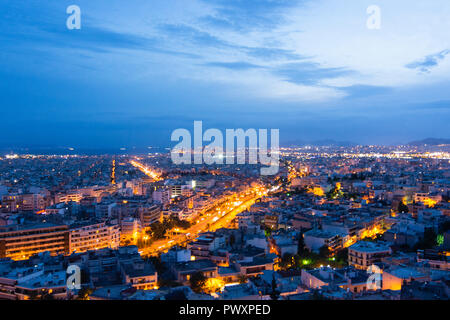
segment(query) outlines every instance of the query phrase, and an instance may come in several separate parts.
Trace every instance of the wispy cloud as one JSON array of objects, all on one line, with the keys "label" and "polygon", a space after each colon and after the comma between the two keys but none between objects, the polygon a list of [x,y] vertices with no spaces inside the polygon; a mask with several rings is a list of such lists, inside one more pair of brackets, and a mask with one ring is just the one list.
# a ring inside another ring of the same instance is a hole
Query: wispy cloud
[{"label": "wispy cloud", "polygon": [[297,84],[308,85],[315,85],[319,84],[321,80],[340,77],[342,76],[349,75],[354,73],[354,71],[343,68],[330,68],[322,67],[320,64],[312,62],[300,62],[298,63],[291,63],[285,64],[280,67],[276,68],[274,72],[282,77],[287,81]]},{"label": "wispy cloud", "polygon": [[306,57],[296,53],[292,50],[285,49],[281,48],[267,47],[246,47],[246,53],[250,56],[258,58],[265,60],[301,60],[306,58]]},{"label": "wispy cloud", "polygon": [[241,70],[258,69],[263,68],[265,67],[261,66],[245,62],[212,62],[204,64],[207,66],[216,67],[218,67],[233,70]]},{"label": "wispy cloud", "polygon": [[433,54],[429,55],[422,59],[408,64],[404,67],[411,69],[416,69],[420,71],[422,73],[429,73],[433,67],[434,67],[438,66],[441,61],[445,59],[445,58],[450,52],[450,50],[443,50],[443,51]]},{"label": "wispy cloud", "polygon": [[217,49],[224,48],[236,48],[236,46],[211,34],[211,33],[203,31],[197,28],[184,24],[162,24],[157,26],[157,30],[161,32],[165,37],[172,40],[176,39],[185,45],[188,44],[188,45],[197,47],[197,49],[203,47],[208,47]]},{"label": "wispy cloud", "polygon": [[204,0],[208,5],[212,5],[215,10],[214,14],[203,17],[202,21],[211,26],[219,28],[224,28],[244,32],[254,30],[268,29],[273,28],[281,24],[284,20],[283,14],[291,8],[296,7],[303,3],[310,0],[253,0],[249,1],[241,0]]}]

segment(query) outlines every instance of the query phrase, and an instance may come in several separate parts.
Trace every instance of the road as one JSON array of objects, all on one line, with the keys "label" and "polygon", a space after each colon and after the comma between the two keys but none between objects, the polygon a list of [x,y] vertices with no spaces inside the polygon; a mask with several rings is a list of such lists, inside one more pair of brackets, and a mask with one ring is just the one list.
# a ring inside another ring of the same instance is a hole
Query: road
[{"label": "road", "polygon": [[137,161],[131,159],[130,164],[137,168],[145,174],[154,180],[157,181],[161,180],[161,178],[158,172],[157,172],[151,168]]},{"label": "road", "polygon": [[153,242],[151,246],[142,250],[141,254],[144,256],[156,255],[162,252],[165,252],[174,246],[184,244],[197,238],[198,234],[207,231],[214,231],[220,228],[228,227],[236,215],[246,210],[254,204],[256,200],[267,194],[267,191],[261,188],[257,189],[253,188],[246,194],[237,197],[237,199],[231,203],[226,203],[222,204],[217,207],[212,209],[207,213],[197,219],[198,222],[193,225],[189,228],[183,231],[183,234],[175,234],[166,239],[164,239]]}]

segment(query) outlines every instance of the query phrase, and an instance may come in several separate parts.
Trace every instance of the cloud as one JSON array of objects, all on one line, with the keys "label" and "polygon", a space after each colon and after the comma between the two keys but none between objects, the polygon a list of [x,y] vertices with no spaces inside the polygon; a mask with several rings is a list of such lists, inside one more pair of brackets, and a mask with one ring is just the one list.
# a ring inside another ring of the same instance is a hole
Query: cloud
[{"label": "cloud", "polygon": [[2,30],[0,37],[3,47],[14,50],[20,46],[46,48],[55,48],[68,50],[79,49],[99,53],[106,53],[122,49],[133,50],[138,50],[156,53],[180,56],[191,58],[199,58],[194,54],[185,52],[181,49],[174,50],[168,49],[158,36],[149,36],[142,33],[123,31],[115,25],[102,25],[102,21],[82,11],[82,24],[80,30],[68,30],[65,23],[66,15],[64,6],[60,7],[34,1],[30,1],[26,8],[14,2],[8,2],[0,13],[0,26]]},{"label": "cloud", "polygon": [[201,20],[207,24],[214,27],[234,30],[238,30],[242,32],[258,29],[268,29],[273,28],[281,24],[284,20],[283,15],[291,8],[295,7],[308,0],[277,0],[279,1],[269,0],[246,1],[240,0],[204,0],[205,4],[212,5],[215,11],[213,14],[203,17]]},{"label": "cloud", "polygon": [[352,85],[354,86],[342,87],[338,89],[345,91],[348,95],[345,99],[360,98],[364,98],[370,96],[378,95],[387,93],[392,92],[392,88],[388,87],[379,86],[363,85]]},{"label": "cloud", "polygon": [[422,73],[429,73],[433,67],[436,67],[441,61],[445,59],[445,58],[450,52],[450,50],[443,50],[443,51],[433,54],[427,56],[423,59],[407,64],[405,67],[409,69],[416,69],[420,71]]},{"label": "cloud", "polygon": [[232,49],[238,47],[234,45],[215,36],[208,32],[203,31],[188,25],[184,24],[162,24],[156,27],[158,30],[163,33],[166,38],[181,40],[185,44],[189,44],[198,48],[201,47],[224,48]]},{"label": "cloud", "polygon": [[347,75],[354,73],[354,71],[343,68],[329,68],[321,67],[320,64],[312,62],[300,62],[298,63],[291,63],[285,64],[280,67],[277,67],[274,71],[274,73],[282,77],[287,81],[297,84],[308,85],[318,85],[321,81],[326,79],[335,78]]},{"label": "cloud", "polygon": [[264,67],[250,63],[244,62],[209,62],[211,63],[206,63],[205,65],[214,67],[218,67],[233,70],[242,70],[257,69],[264,68]]},{"label": "cloud", "polygon": [[263,47],[246,47],[246,53],[250,56],[263,59],[264,60],[277,60],[281,59],[292,60],[296,60],[305,59],[306,57],[296,53],[292,50],[282,49],[283,48]]}]

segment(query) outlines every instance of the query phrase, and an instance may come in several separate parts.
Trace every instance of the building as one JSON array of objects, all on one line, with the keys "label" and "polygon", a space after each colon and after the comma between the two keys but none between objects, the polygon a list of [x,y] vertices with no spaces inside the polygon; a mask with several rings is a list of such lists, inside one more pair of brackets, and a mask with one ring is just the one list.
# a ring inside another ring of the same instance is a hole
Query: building
[{"label": "building", "polygon": [[19,196],[15,195],[6,195],[2,196],[1,208],[3,213],[18,212],[19,210]]},{"label": "building", "polygon": [[277,230],[278,228],[279,217],[275,214],[271,215],[270,214],[266,214],[264,218],[264,225],[272,230]]},{"label": "building", "polygon": [[189,284],[189,281],[192,275],[199,272],[203,274],[207,278],[218,278],[218,266],[210,260],[203,259],[201,260],[191,261],[187,262],[183,262],[177,263],[172,265],[172,271],[174,274],[177,281],[184,284]]},{"label": "building", "polygon": [[104,201],[106,202],[101,202],[96,204],[95,207],[95,213],[97,218],[110,218],[112,215],[112,210],[117,204],[114,202],[108,202]]},{"label": "building", "polygon": [[207,232],[202,234],[194,241],[187,244],[187,249],[191,251],[192,256],[196,259],[206,259],[210,257],[211,252],[216,250],[225,245],[225,238],[218,236],[211,232]]},{"label": "building", "polygon": [[423,282],[431,280],[427,274],[426,274],[413,267],[396,266],[387,270],[383,270],[382,279],[382,290],[392,290],[394,291],[401,290],[402,286],[413,281],[419,281]]},{"label": "building", "polygon": [[273,270],[275,262],[276,262],[277,258],[275,254],[269,254],[269,255],[253,257],[251,260],[247,259],[239,261],[232,263],[233,267],[242,275],[248,277],[257,276],[264,273],[264,271],[269,270]]},{"label": "building", "polygon": [[54,298],[59,299],[67,298],[66,271],[62,270],[55,272],[46,272],[44,264],[40,263],[32,266],[13,266],[11,262],[7,261],[0,262],[0,299],[5,300],[29,300],[33,298],[39,298],[47,294],[51,294]]},{"label": "building", "polygon": [[171,195],[171,191],[169,188],[163,187],[158,187],[157,189],[152,192],[152,200],[165,206],[169,204],[170,203]]},{"label": "building", "polygon": [[162,215],[162,211],[160,206],[154,205],[153,206],[149,206],[139,207],[138,211],[142,227],[148,227],[152,224],[159,221],[161,219]]},{"label": "building", "polygon": [[191,255],[191,251],[187,249],[181,249],[177,247],[173,247],[173,248],[164,253],[161,254],[161,261],[168,264],[174,263],[191,261],[192,259]]},{"label": "building", "polygon": [[120,231],[121,241],[132,240],[136,240],[139,234],[141,233],[142,229],[141,224],[139,219],[131,218],[133,217],[129,217],[124,219],[121,221],[121,229]]},{"label": "building", "polygon": [[55,225],[48,223],[43,224],[27,225],[9,225],[0,227],[0,258],[8,257],[14,260],[23,260],[37,253],[48,251],[53,255],[62,254],[67,254],[69,251],[69,231],[67,225]]},{"label": "building", "polygon": [[110,225],[104,222],[99,223],[92,223],[80,225],[78,224],[71,226],[69,233],[69,253],[78,252],[84,252],[90,250],[96,250],[104,248],[110,248],[114,249],[119,247],[120,241],[120,229],[118,225]]},{"label": "building", "polygon": [[433,269],[450,271],[450,265],[448,252],[444,251],[435,250],[431,250],[427,249],[429,250],[418,250],[417,255],[417,262],[425,262]]},{"label": "building", "polygon": [[426,193],[415,193],[414,196],[414,201],[418,203],[418,202],[423,203],[430,206],[434,206],[436,204],[442,201],[442,196],[439,194],[433,195]]},{"label": "building", "polygon": [[368,283],[369,274],[367,272],[350,267],[348,267],[341,269],[335,269],[328,267],[323,267],[311,270],[302,269],[301,276],[302,284],[309,289],[321,289],[325,287],[338,287],[346,290],[352,293],[360,293],[372,289]]},{"label": "building", "polygon": [[155,269],[152,264],[141,261],[121,264],[121,269],[122,273],[125,283],[130,284],[134,288],[138,290],[149,290],[157,288],[157,284],[158,278]]},{"label": "building", "polygon": [[335,233],[321,230],[314,229],[304,233],[304,242],[307,249],[314,252],[319,252],[320,248],[325,247],[329,248],[332,250],[336,250],[342,247],[343,239],[340,234]]},{"label": "building", "polygon": [[55,203],[59,203],[62,202],[66,203],[69,202],[80,202],[80,201],[83,197],[84,196],[80,193],[71,193],[69,194],[59,194],[55,196]]},{"label": "building", "polygon": [[45,207],[45,201],[43,196],[39,194],[23,194],[18,196],[19,198],[19,209],[22,211],[39,211],[44,209]]},{"label": "building", "polygon": [[359,241],[348,248],[348,262],[350,266],[354,266],[356,268],[365,270],[373,264],[381,262],[382,258],[391,255],[392,252],[390,247],[384,243],[371,242],[367,241]]}]

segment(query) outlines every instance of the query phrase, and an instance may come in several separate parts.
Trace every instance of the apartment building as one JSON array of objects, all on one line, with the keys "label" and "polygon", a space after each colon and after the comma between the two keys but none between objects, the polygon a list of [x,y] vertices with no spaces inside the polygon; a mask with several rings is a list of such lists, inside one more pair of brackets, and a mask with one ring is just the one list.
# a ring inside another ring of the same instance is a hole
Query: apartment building
[{"label": "apartment building", "polygon": [[307,249],[314,252],[318,252],[324,245],[332,250],[338,249],[342,247],[343,239],[341,235],[334,232],[330,232],[322,230],[314,229],[304,233],[304,242]]},{"label": "apartment building", "polygon": [[83,197],[84,196],[80,193],[72,193],[70,194],[59,194],[55,196],[55,203],[56,203],[65,202],[63,203],[72,202],[80,202],[80,201]]},{"label": "apartment building", "polygon": [[152,224],[160,220],[162,215],[162,211],[160,206],[156,205],[152,205],[154,206],[147,206],[139,207],[138,211],[142,227],[148,227]]},{"label": "apartment building", "polygon": [[391,255],[392,252],[390,247],[384,243],[371,242],[365,241],[359,241],[348,248],[348,262],[350,266],[354,266],[356,268],[365,270],[372,265],[376,263],[381,262],[381,259],[387,256]]},{"label": "apartment building", "polygon": [[84,252],[90,250],[96,250],[104,248],[108,248],[117,249],[120,243],[120,227],[117,225],[110,225],[104,222],[99,223],[79,224],[71,226],[69,233],[69,253],[80,252]]},{"label": "apartment building", "polygon": [[48,251],[53,255],[61,254],[65,254],[69,252],[69,231],[67,225],[55,225],[47,223],[46,224],[24,225],[9,225],[0,227],[0,258],[8,257],[14,260],[23,260],[37,253]]},{"label": "apartment building", "polygon": [[32,211],[38,211],[44,209],[46,204],[43,196],[39,194],[21,194],[17,195],[6,195],[2,197],[1,211],[6,213],[7,212]]},{"label": "apartment building", "polygon": [[41,263],[31,266],[27,266],[13,267],[7,260],[3,263],[0,263],[0,299],[5,300],[29,300],[33,298],[39,298],[47,294],[50,294],[57,299],[63,299],[67,297],[66,274],[65,270],[50,273],[45,271],[45,266]]}]

